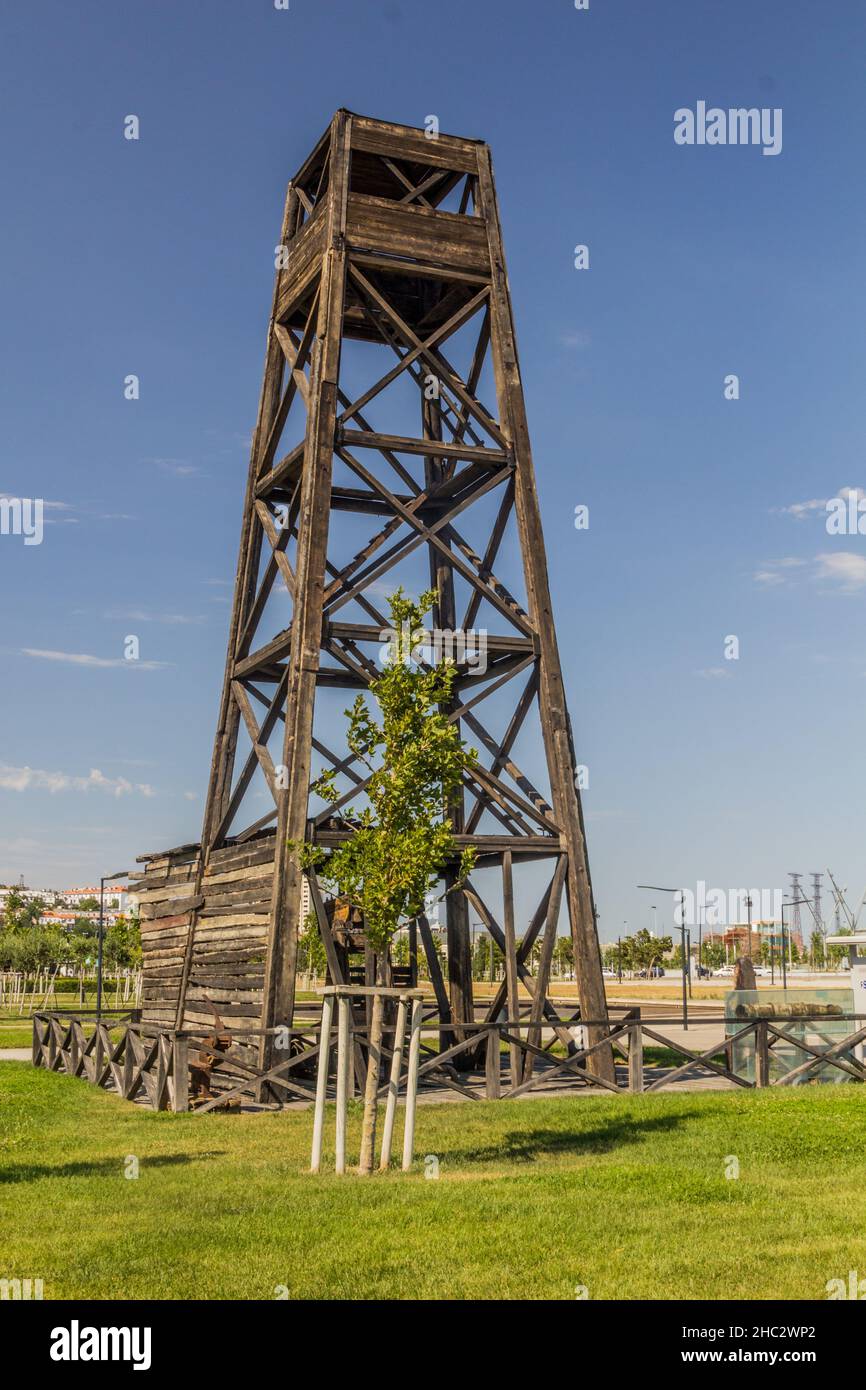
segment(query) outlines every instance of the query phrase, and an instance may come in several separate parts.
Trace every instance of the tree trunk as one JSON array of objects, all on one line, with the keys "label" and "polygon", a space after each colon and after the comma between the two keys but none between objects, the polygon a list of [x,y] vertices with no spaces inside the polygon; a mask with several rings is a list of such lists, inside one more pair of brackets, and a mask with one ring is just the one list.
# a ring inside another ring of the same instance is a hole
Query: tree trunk
[{"label": "tree trunk", "polygon": [[360,1175],[369,1175],[373,1168],[378,1101],[377,1093],[379,1081],[383,1027],[383,997],[378,994],[374,996],[369,1039],[361,1148],[359,1171]]}]

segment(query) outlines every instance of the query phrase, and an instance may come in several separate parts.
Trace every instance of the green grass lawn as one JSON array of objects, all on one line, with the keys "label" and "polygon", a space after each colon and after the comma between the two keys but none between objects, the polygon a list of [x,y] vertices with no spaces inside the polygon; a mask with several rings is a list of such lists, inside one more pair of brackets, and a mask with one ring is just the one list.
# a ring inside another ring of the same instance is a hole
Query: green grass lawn
[{"label": "green grass lawn", "polygon": [[[32,1013],[22,1013],[3,1007],[0,1011],[0,1049],[31,1047],[33,1034]],[[94,990],[87,989],[84,1005],[80,1003],[78,993],[58,993],[55,1000],[48,1005],[49,1011],[58,1011],[73,1014],[81,1010],[94,1010],[96,1006],[96,994]],[[103,1005],[106,1011],[113,1011],[115,1008],[113,987],[106,989],[103,999]],[[125,1006],[122,1004],[117,1006],[122,1009],[131,1008],[131,1004]],[[40,1006],[34,1012],[42,1012]]]},{"label": "green grass lawn", "polygon": [[[297,1298],[574,1298],[576,1285],[585,1285],[591,1298],[824,1298],[827,1280],[866,1270],[866,1197],[863,1180],[866,1091],[848,1085],[751,1092],[424,1105],[419,1108],[415,1171],[363,1178],[308,1175],[311,1113],[183,1116],[147,1112],[78,1081],[7,1061],[0,1068],[0,1276],[43,1278],[46,1298],[273,1298],[280,1284]],[[439,1180],[425,1179],[423,1155],[439,1157]],[[739,1160],[739,1180],[726,1180],[724,1168],[731,1154]],[[354,1106],[350,1150],[357,1153],[360,1108]],[[139,1161],[138,1179],[123,1176],[129,1154]]]}]

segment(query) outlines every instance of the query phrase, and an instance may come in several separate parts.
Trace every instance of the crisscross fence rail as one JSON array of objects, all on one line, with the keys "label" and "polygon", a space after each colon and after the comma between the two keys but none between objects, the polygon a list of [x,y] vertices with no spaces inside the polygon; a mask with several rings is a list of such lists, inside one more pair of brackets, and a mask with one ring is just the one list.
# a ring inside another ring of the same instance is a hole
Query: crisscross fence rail
[{"label": "crisscross fence rail", "polygon": [[[652,1093],[696,1079],[717,1079],[743,1089],[804,1084],[837,1069],[843,1081],[866,1082],[862,1043],[866,1045],[866,1014],[832,1014],[832,1024],[848,1023],[851,1029],[842,1037],[829,1031],[827,1014],[783,1014],[733,1022],[721,1015],[701,1018],[701,1025],[732,1028],[728,1035],[698,1052],[664,1030],[682,1027],[680,1017],[643,1020],[637,1007],[603,1023],[577,1019],[576,1015],[538,1021],[533,1015],[457,1024],[442,1021],[434,1001],[424,1001],[417,1080],[419,1091],[452,1091],[467,1101],[516,1099],[529,1093],[587,1089],[605,1093]],[[294,1028],[266,1030],[280,1035],[281,1060],[265,1069],[257,1063],[263,1030],[234,1031],[227,1051],[214,1047],[213,1029],[170,1029],[141,1022],[134,1010],[100,1014],[36,1013],[33,1022],[33,1065],[74,1076],[157,1110],[208,1112],[236,1105],[277,1106],[287,1103],[314,1102],[322,1026],[320,1010]],[[369,1030],[362,1013],[353,1015],[350,1025],[350,1094],[360,1098],[365,1089]],[[379,1097],[395,1086],[405,1092],[408,1060],[394,1061],[395,1023],[384,1023],[381,1045]],[[590,1066],[594,1052],[611,1046],[616,1063],[614,1082],[596,1075]],[[205,1095],[196,1093],[197,1070],[210,1057],[219,1063]],[[325,1096],[336,1099],[336,1077],[326,1073]],[[586,1046],[582,1029],[592,1030],[595,1041]],[[658,1048],[672,1055],[676,1061],[659,1060]],[[744,1044],[749,1062],[746,1075],[742,1063]]]},{"label": "crisscross fence rail", "polygon": [[185,1038],[140,1022],[134,1010],[94,1013],[38,1013],[34,1015],[32,1061],[35,1066],[81,1078],[130,1100],[143,1099],[153,1110],[188,1110],[189,1090],[189,1072]]}]

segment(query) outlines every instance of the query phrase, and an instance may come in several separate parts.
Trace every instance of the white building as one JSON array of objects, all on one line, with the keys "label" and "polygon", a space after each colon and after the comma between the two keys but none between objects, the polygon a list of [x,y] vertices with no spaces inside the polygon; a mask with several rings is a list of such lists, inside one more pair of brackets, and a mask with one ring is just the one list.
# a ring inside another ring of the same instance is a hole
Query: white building
[{"label": "white building", "polygon": [[[98,909],[82,909],[81,902],[89,900],[100,900],[100,887],[77,887],[69,889],[35,888],[18,885],[2,885],[0,889],[0,915],[2,915],[9,894],[15,892],[28,902],[38,898],[47,905],[39,921],[48,924],[71,926],[77,917],[85,916],[93,920],[98,919]],[[134,912],[135,904],[124,885],[107,885],[104,897],[105,908],[104,917],[106,924],[114,920],[120,915]]]}]

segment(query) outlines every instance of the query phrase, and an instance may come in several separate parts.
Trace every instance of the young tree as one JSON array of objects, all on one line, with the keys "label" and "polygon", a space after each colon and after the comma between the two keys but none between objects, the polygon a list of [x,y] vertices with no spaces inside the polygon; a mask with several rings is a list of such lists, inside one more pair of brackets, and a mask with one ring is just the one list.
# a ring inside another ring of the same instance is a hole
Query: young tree
[{"label": "young tree", "polygon": [[138,917],[127,917],[124,913],[120,915],[108,925],[105,931],[103,951],[106,964],[112,969],[123,968],[133,968],[140,965],[141,955],[140,923]]},{"label": "young tree", "polygon": [[319,932],[315,914],[311,913],[307,916],[302,925],[299,935],[299,962],[302,969],[317,977],[325,975],[327,961],[325,949]]},{"label": "young tree", "polygon": [[[425,592],[416,604],[398,589],[389,601],[393,636],[382,674],[372,681],[369,689],[379,705],[380,723],[361,694],[347,712],[349,749],[367,769],[366,806],[351,822],[352,836],[327,856],[317,845],[292,844],[304,870],[314,870],[328,887],[362,911],[366,938],[378,957],[379,980],[383,981],[389,945],[399,926],[419,916],[443,869],[458,857],[449,811],[467,768],[477,760],[477,752],[466,747],[449,715],[457,672],[451,660],[425,667],[415,658],[425,639],[423,621],[436,599],[436,590]],[[378,1067],[382,1034],[382,1013],[380,999],[373,1008],[361,1151],[361,1173],[371,1172],[376,1122]],[[320,777],[315,789],[326,802],[339,801],[333,769]],[[462,883],[474,864],[474,850],[466,849],[461,856],[452,889]]]},{"label": "young tree", "polygon": [[[672,940],[671,936],[655,937],[645,927],[634,934],[623,939],[622,944],[624,966],[631,970],[650,970],[672,951]],[[679,961],[681,965],[681,948],[679,948]],[[674,959],[678,960],[675,953]]]},{"label": "young tree", "polygon": [[69,939],[69,958],[77,966],[79,986],[79,1002],[82,1007],[85,1002],[85,973],[88,967],[95,958],[95,943],[91,934],[84,934],[77,931],[67,939]]},{"label": "young tree", "polygon": [[574,963],[573,943],[570,935],[558,935],[554,943],[553,954],[554,973],[560,978],[570,979],[573,977]]},{"label": "young tree", "polygon": [[[442,869],[457,853],[447,809],[461,783],[464,771],[477,760],[477,752],[463,744],[456,724],[444,713],[452,699],[456,668],[450,660],[429,668],[416,663],[412,654],[424,639],[423,620],[436,598],[436,591],[425,592],[416,605],[399,588],[389,601],[394,634],[388,663],[370,688],[382,715],[378,723],[362,694],[347,713],[347,746],[368,769],[367,805],[351,823],[353,836],[327,856],[319,846],[294,844],[304,870],[314,870],[327,886],[362,910],[367,938],[382,960],[397,927],[423,913],[426,895],[436,884]],[[315,789],[325,801],[337,802],[336,773],[330,769],[319,778]],[[462,855],[456,883],[462,883],[474,864],[474,850],[468,848]]]}]

